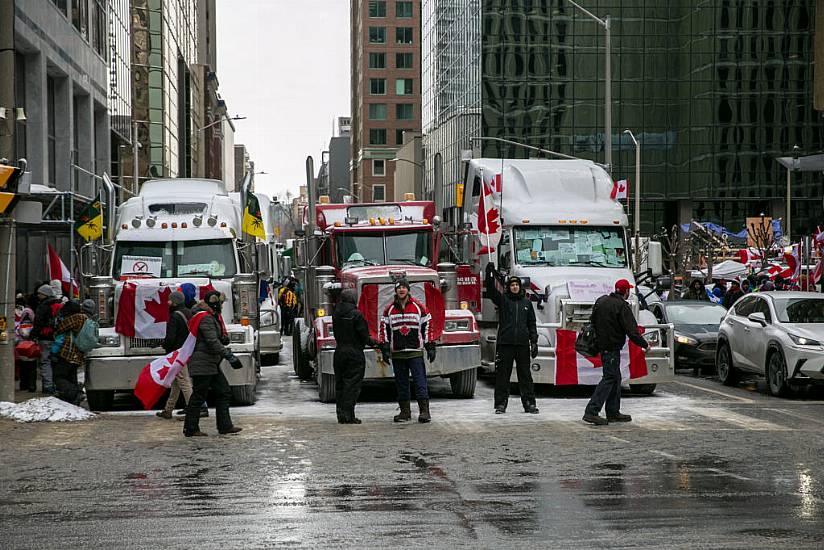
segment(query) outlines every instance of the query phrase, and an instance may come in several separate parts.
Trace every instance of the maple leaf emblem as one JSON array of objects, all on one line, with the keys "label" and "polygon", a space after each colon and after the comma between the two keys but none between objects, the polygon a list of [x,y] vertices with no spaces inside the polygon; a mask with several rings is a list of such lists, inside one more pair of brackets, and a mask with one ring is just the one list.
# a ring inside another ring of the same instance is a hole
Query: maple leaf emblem
[{"label": "maple leaf emblem", "polygon": [[171,293],[171,287],[165,287],[158,291],[158,302],[153,299],[144,301],[144,310],[153,318],[155,323],[163,323],[169,321],[169,309],[167,304],[168,298]]},{"label": "maple leaf emblem", "polygon": [[497,208],[491,208],[485,213],[486,219],[486,224],[487,232],[491,234],[497,233],[500,227],[498,223],[499,217]]},{"label": "maple leaf emblem", "polygon": [[408,335],[410,331],[409,327],[405,326],[402,326],[399,330],[399,331],[403,336],[407,336]]},{"label": "maple leaf emblem", "polygon": [[159,368],[157,372],[159,380],[164,381],[170,369],[168,365],[164,365],[160,368]]}]

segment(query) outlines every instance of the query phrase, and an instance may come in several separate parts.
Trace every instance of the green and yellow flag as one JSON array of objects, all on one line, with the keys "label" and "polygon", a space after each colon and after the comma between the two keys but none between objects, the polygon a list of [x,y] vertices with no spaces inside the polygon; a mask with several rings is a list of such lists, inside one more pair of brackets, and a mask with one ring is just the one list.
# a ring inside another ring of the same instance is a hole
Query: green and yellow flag
[{"label": "green and yellow flag", "polygon": [[103,214],[99,199],[89,204],[75,223],[75,229],[86,241],[90,241],[98,239],[102,237],[103,229]]},{"label": "green and yellow flag", "polygon": [[263,239],[266,239],[259,202],[257,196],[250,192],[247,196],[243,219],[242,229],[244,233]]}]

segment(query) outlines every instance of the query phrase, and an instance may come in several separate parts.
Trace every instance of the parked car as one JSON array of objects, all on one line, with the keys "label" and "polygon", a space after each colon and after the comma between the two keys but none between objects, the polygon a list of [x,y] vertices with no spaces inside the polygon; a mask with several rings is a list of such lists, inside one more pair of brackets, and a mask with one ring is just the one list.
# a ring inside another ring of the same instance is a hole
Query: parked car
[{"label": "parked car", "polygon": [[743,296],[732,306],[723,320],[719,332],[716,365],[719,378],[726,385],[735,385],[743,373],[753,373],[766,376],[770,393],[776,396],[785,396],[793,385],[824,381],[824,295],[811,292],[762,292]]},{"label": "parked car", "polygon": [[660,323],[672,323],[675,328],[675,368],[691,368],[705,372],[715,372],[715,358],[718,335],[719,325],[727,312],[722,306],[704,301],[690,300],[650,303],[650,309]]}]

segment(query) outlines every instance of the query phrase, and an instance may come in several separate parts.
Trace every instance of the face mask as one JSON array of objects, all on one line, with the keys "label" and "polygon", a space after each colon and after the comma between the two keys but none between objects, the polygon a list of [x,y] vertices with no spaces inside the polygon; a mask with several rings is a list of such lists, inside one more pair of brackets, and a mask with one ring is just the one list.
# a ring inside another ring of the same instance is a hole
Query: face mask
[{"label": "face mask", "polygon": [[220,301],[215,301],[217,302],[208,302],[207,305],[211,308],[214,313],[220,313],[221,309],[221,305]]}]

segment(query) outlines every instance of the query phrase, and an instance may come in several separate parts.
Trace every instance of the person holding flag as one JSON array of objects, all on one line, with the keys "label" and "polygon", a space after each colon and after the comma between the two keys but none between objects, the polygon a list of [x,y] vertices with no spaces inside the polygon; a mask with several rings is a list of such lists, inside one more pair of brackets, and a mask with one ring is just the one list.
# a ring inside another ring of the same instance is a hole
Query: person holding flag
[{"label": "person holding flag", "polygon": [[208,435],[200,430],[199,421],[202,407],[210,390],[214,392],[216,399],[215,407],[217,429],[220,434],[237,434],[242,428],[233,425],[229,411],[231,392],[229,384],[219,367],[224,358],[235,370],[243,367],[241,362],[222,342],[222,337],[225,330],[220,314],[223,301],[221,294],[213,290],[206,293],[204,300],[195,307],[195,316],[202,312],[207,313],[198,318],[199,322],[196,331],[196,341],[188,365],[193,385],[193,391],[186,408],[186,415],[183,432],[185,437],[198,437]]}]

